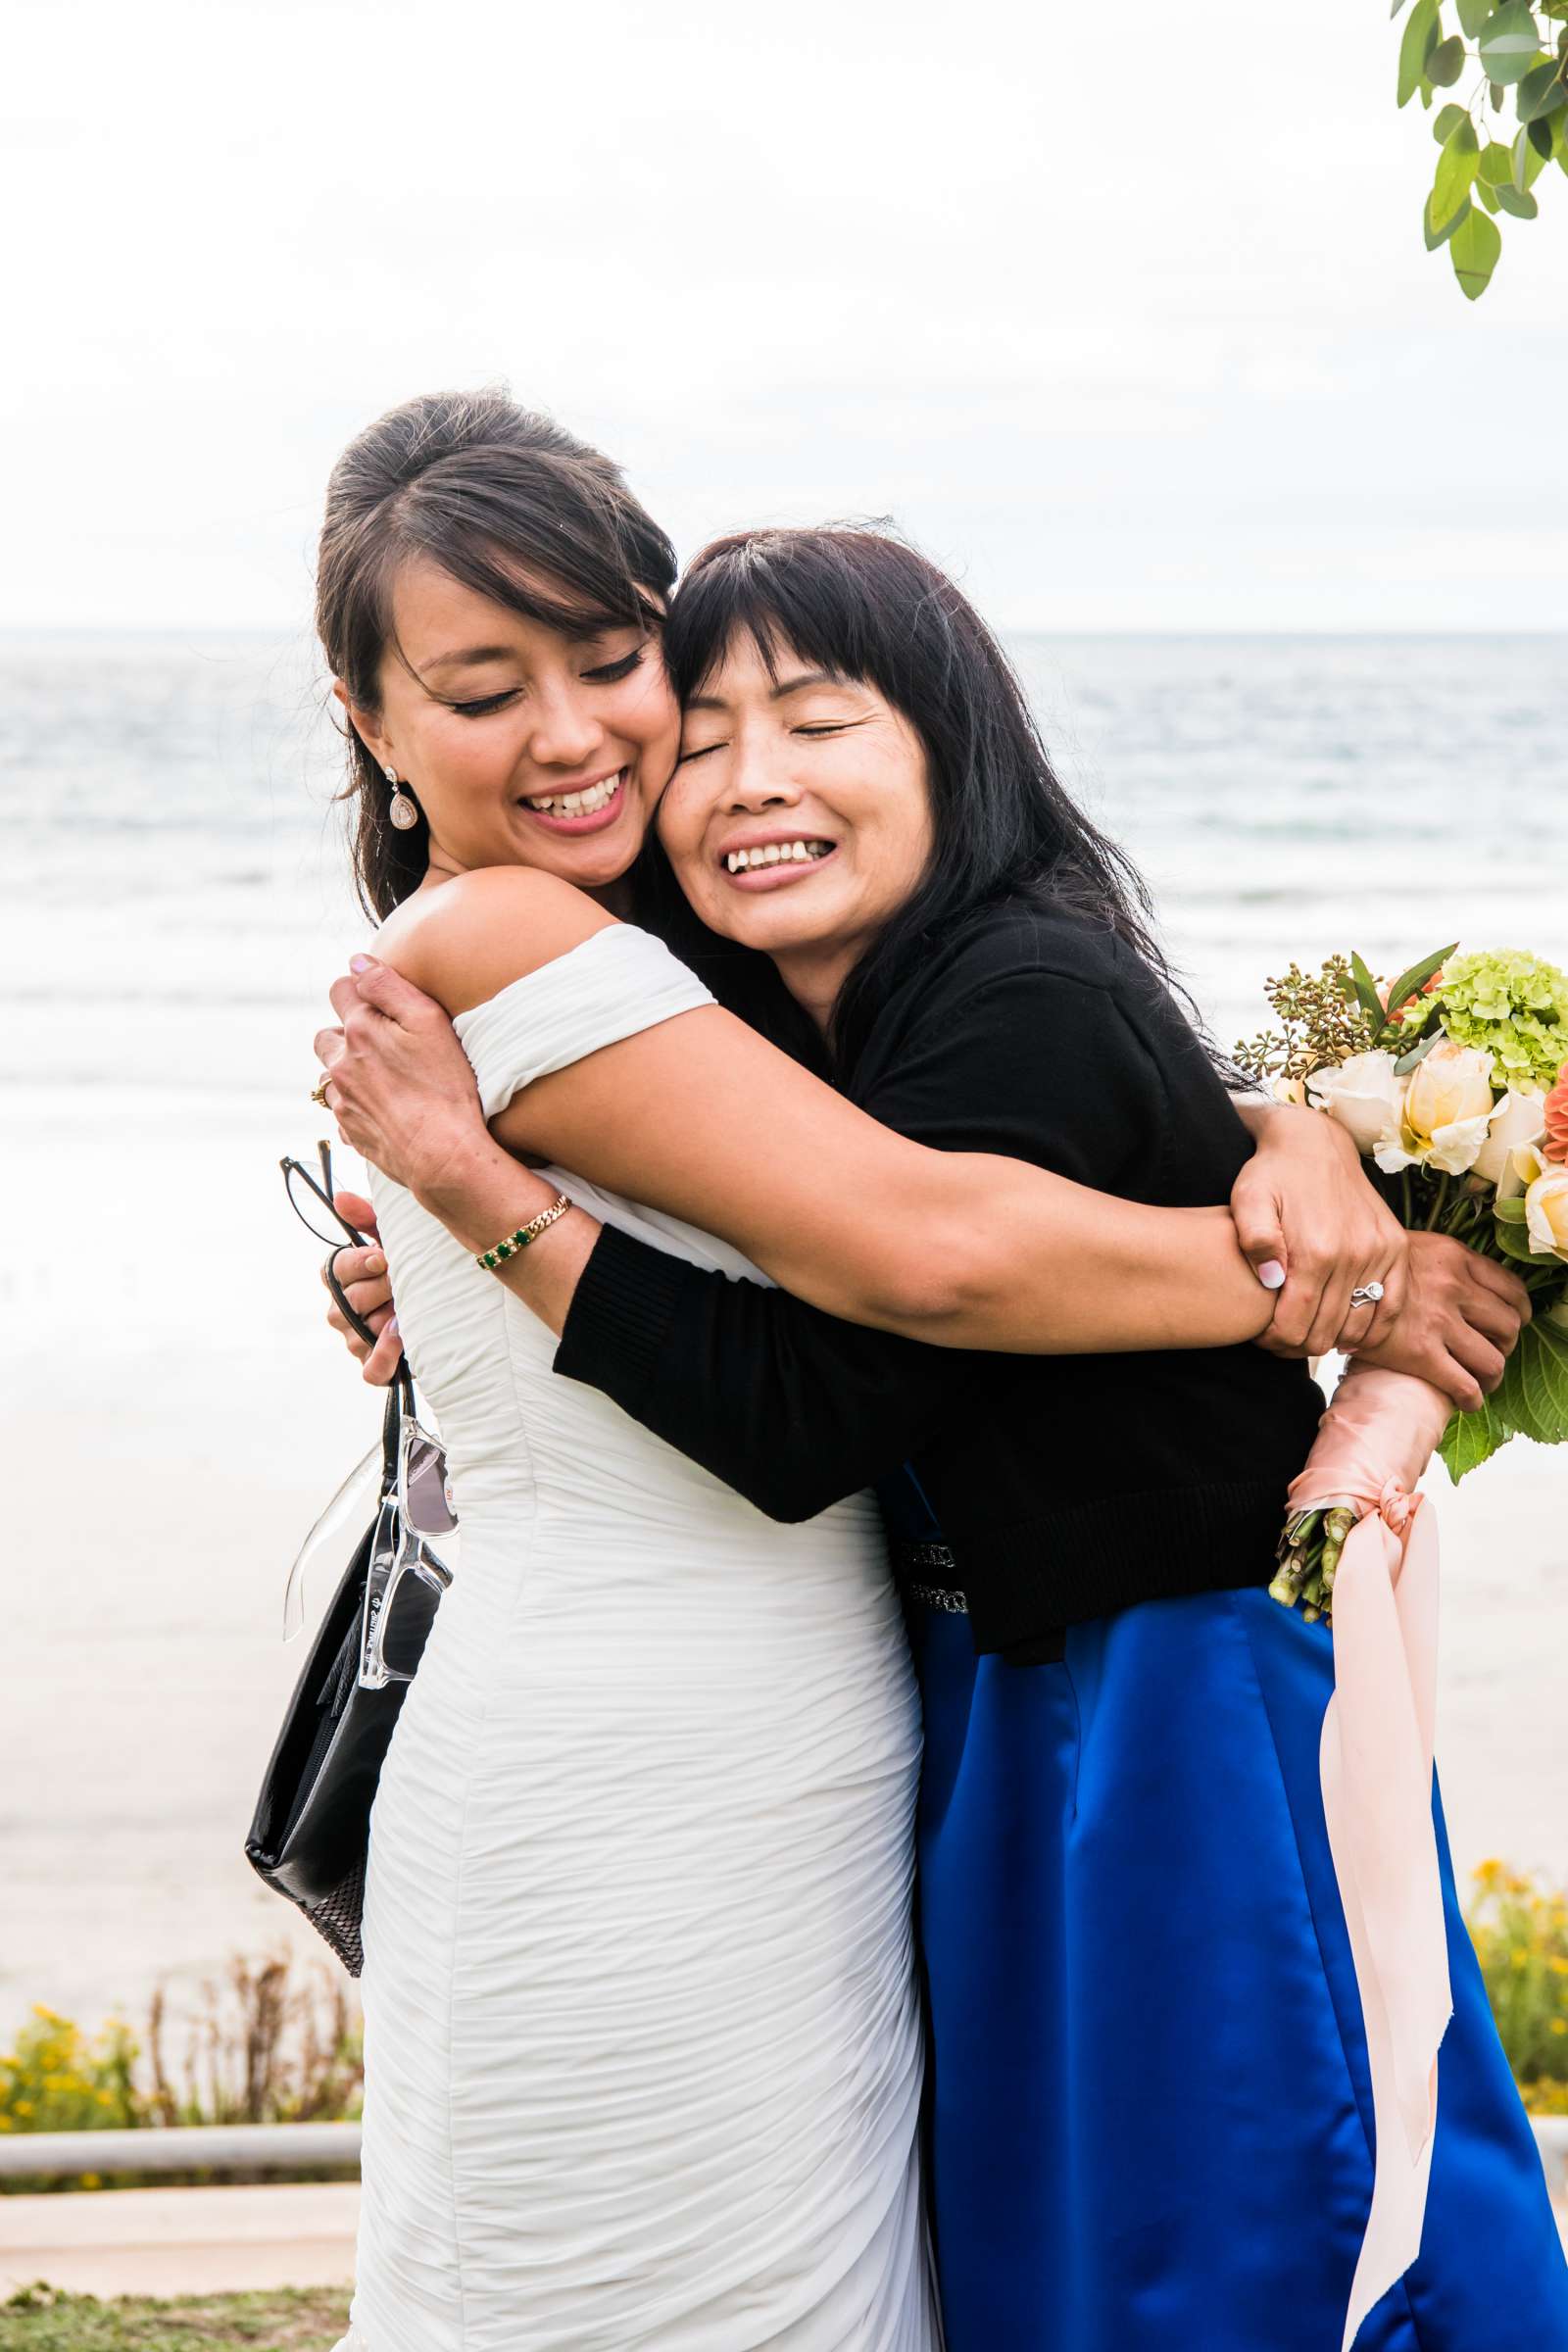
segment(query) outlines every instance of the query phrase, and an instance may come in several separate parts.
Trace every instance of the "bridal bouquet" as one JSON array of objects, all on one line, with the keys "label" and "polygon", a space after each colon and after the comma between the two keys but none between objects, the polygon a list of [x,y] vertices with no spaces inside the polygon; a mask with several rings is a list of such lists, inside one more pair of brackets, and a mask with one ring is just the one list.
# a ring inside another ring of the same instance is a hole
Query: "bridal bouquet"
[{"label": "bridal bouquet", "polygon": [[1352,2346],[1363,2319],[1419,2252],[1437,2113],[1439,2049],[1451,2008],[1442,1879],[1432,1813],[1438,1614],[1438,1544],[1433,1515],[1415,1487],[1435,1450],[1457,1480],[1519,1433],[1546,1444],[1568,1443],[1568,974],[1524,952],[1459,954],[1449,946],[1381,986],[1359,956],[1332,957],[1314,977],[1295,966],[1266,990],[1280,1026],[1238,1049],[1238,1060],[1284,1098],[1312,1105],[1346,1125],[1406,1227],[1445,1232],[1517,1271],[1531,1292],[1534,1313],[1498,1390],[1476,1411],[1452,1415],[1446,1396],[1421,1379],[1352,1360],[1325,1414],[1305,1468],[1292,1484],[1274,1597],[1334,1622],[1334,1690],[1321,1726],[1320,1770],[1325,1819],[1362,2007],[1373,2099],[1375,2162],[1371,2206],[1347,2312],[1342,2352]]},{"label": "bridal bouquet", "polygon": [[[1519,1433],[1544,1444],[1568,1443],[1568,974],[1525,952],[1458,953],[1449,946],[1382,986],[1359,956],[1331,957],[1315,976],[1292,967],[1265,990],[1280,1025],[1237,1049],[1242,1065],[1284,1099],[1310,1104],[1346,1125],[1405,1226],[1441,1231],[1514,1268],[1532,1294],[1535,1319],[1522,1336],[1499,1389],[1478,1410],[1446,1416],[1436,1446],[1456,1481]],[[1358,1513],[1353,1503],[1303,1498],[1287,1522],[1275,1597],[1330,1616],[1338,1561]],[[1411,1437],[1430,1419],[1432,1404],[1409,1396]],[[1367,1382],[1369,1369],[1352,1367],[1346,1381]],[[1347,1388],[1343,1411],[1351,1410],[1357,1391]]]}]

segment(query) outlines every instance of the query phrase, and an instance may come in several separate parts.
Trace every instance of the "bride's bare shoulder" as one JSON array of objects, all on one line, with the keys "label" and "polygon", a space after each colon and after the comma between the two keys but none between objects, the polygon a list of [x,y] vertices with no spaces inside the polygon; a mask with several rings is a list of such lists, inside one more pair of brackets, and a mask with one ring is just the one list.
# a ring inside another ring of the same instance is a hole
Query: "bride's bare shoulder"
[{"label": "bride's bare shoulder", "polygon": [[520,865],[476,869],[416,893],[393,912],[376,936],[374,953],[455,1014],[482,1003],[518,978],[563,956],[616,920],[584,892],[556,876]]}]

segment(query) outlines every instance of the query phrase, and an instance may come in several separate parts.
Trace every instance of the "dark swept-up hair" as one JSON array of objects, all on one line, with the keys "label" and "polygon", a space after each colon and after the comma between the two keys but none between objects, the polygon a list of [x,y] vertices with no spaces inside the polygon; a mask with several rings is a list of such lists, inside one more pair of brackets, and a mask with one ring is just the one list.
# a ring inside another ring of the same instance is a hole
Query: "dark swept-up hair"
[{"label": "dark swept-up hair", "polygon": [[[677,569],[672,545],[625,485],[615,464],[540,414],[523,410],[502,390],[423,395],[395,408],[360,433],[339,458],[329,479],[317,566],[317,627],[329,665],[359,709],[379,710],[382,657],[396,647],[391,628],[391,590],[398,566],[411,557],[423,557],[474,591],[536,621],[576,636],[612,625],[658,623]],[[428,831],[424,817],[405,833],[390,826],[388,787],[373,757],[351,727],[348,733],[352,858],[360,898],[368,910],[383,918],[418,884],[427,868]]]},{"label": "dark swept-up hair", "polygon": [[665,665],[682,702],[699,692],[737,642],[751,641],[773,675],[787,652],[828,674],[872,686],[910,722],[927,754],[934,852],[924,879],[858,960],[835,1004],[831,1044],[839,1070],[853,1068],[879,1009],[933,948],[1006,899],[1048,902],[1108,927],[1168,987],[1172,977],[1153,933],[1149,893],[1130,858],[1087,819],[1055,777],[1020,681],[997,640],[956,584],[888,526],[753,530],[715,540],[699,555],[683,578],[665,634]]}]

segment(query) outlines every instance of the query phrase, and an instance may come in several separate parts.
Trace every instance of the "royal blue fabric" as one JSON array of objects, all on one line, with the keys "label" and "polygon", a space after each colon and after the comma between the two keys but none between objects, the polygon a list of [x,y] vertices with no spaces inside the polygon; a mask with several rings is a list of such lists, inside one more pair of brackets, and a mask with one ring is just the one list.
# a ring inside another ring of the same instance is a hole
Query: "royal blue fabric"
[{"label": "royal blue fabric", "polygon": [[[1070,1631],[1064,1663],[1020,1667],[974,1655],[965,1617],[910,1607],[926,1713],[920,1820],[921,1912],[932,2019],[932,2199],[950,2352],[1337,2352],[1372,2183],[1370,2092],[1354,1980],[1317,1786],[1319,1731],[1332,1685],[1331,1636],[1252,1590],[1148,1604]],[[1501,2050],[1459,1908],[1438,1813],[1455,2013],[1440,2054],[1440,2116],[1421,2258],[1362,2326],[1356,2352],[1568,2352],[1568,2277],[1540,2159]]]}]

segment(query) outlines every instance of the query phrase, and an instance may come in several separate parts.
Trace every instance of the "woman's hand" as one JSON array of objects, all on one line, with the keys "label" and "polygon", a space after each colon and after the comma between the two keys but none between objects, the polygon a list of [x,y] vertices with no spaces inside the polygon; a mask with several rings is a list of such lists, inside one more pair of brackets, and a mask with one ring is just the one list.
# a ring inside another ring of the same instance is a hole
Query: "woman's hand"
[{"label": "woman's hand", "polygon": [[[1273,1324],[1260,1343],[1274,1351],[1292,1355],[1321,1355],[1339,1348],[1360,1353],[1389,1337],[1406,1299],[1410,1238],[1369,1180],[1348,1132],[1321,1112],[1293,1106],[1239,1105],[1257,1146],[1232,1190],[1231,1208],[1242,1250],[1268,1283],[1271,1263],[1283,1271]],[[1384,1293],[1377,1304],[1351,1308],[1352,1290],[1376,1281]]]},{"label": "woman's hand", "polygon": [[380,1170],[422,1200],[467,1154],[490,1144],[471,1067],[442,1007],[385,965],[372,963],[333,983],[330,999],[343,1026],[318,1031],[314,1045],[328,1081],[324,1099],[344,1140]]},{"label": "woman's hand", "polygon": [[332,1270],[352,1309],[375,1336],[368,1344],[333,1300],[327,1311],[327,1324],[341,1335],[351,1354],[361,1364],[364,1379],[372,1386],[389,1386],[403,1352],[385,1254],[379,1245],[378,1229],[371,1204],[362,1197],[340,1190],[333,1197],[339,1214],[352,1226],[371,1237],[366,1247],[344,1247],[333,1253]]},{"label": "woman's hand", "polygon": [[1475,1410],[1497,1387],[1532,1310],[1528,1290],[1509,1270],[1441,1234],[1411,1233],[1410,1279],[1407,1301],[1395,1327],[1378,1346],[1353,1348],[1357,1360],[1416,1375],[1446,1393],[1459,1410]]}]

